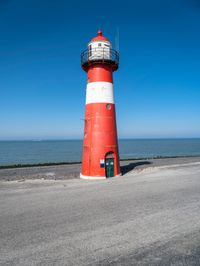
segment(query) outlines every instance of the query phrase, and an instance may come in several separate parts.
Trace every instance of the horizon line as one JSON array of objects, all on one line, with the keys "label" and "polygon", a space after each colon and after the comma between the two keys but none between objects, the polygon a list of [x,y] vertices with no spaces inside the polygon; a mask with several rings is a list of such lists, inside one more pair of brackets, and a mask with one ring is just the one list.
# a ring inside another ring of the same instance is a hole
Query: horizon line
[{"label": "horizon line", "polygon": [[[0,141],[31,141],[35,142],[46,141],[83,141],[83,139],[81,138],[65,138],[61,139],[53,138],[45,139],[39,138],[21,139],[16,139],[12,138],[14,139],[0,139]],[[200,139],[200,137],[131,137],[133,138],[130,137],[126,138],[118,138],[118,140],[158,140],[175,139]]]}]

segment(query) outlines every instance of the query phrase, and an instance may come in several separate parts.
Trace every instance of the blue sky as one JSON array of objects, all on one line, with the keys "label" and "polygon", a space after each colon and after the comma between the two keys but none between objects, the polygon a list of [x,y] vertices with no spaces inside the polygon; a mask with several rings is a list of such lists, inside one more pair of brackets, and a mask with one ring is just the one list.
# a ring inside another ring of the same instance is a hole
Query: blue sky
[{"label": "blue sky", "polygon": [[114,43],[117,27],[120,33],[120,69],[114,75],[114,84],[117,115],[118,134],[120,138],[146,138],[187,137],[200,137],[200,4],[198,0],[173,0],[109,1],[103,4],[96,1],[32,0],[0,0],[0,139],[61,139],[82,138],[85,98],[86,74],[80,67],[80,52],[86,48],[87,42],[96,35],[98,27],[102,27],[104,35]]}]

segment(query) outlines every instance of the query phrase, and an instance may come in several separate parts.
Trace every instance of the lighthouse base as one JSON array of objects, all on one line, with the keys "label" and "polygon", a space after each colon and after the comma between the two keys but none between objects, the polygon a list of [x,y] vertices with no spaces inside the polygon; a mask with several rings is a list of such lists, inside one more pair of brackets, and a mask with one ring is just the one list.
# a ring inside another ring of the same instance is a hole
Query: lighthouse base
[{"label": "lighthouse base", "polygon": [[87,176],[80,173],[80,177],[81,179],[94,180],[103,180],[107,178],[104,176]]},{"label": "lighthouse base", "polygon": [[[80,173],[80,177],[81,179],[92,180],[104,180],[109,178],[105,176],[87,176]],[[117,175],[113,177],[118,177],[122,175],[121,173],[118,175]]]}]

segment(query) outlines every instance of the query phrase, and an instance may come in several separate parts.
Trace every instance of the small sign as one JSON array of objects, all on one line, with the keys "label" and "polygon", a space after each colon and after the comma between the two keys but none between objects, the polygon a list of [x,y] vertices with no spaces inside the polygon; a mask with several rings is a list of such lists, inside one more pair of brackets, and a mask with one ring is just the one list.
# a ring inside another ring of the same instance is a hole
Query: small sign
[{"label": "small sign", "polygon": [[104,168],[105,160],[104,159],[100,159],[100,167],[103,168]]}]

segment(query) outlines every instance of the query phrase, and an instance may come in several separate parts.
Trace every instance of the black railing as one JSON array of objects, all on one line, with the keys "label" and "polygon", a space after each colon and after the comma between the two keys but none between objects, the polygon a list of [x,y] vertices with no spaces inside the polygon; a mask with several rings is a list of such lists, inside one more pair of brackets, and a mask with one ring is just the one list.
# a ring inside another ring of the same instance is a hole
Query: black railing
[{"label": "black railing", "polygon": [[119,62],[119,53],[115,50],[114,49],[98,47],[98,48],[87,49],[81,53],[81,64],[84,70],[85,69],[89,66],[89,65],[97,63],[105,63],[110,64],[112,65],[114,70],[115,70],[118,68]]}]

